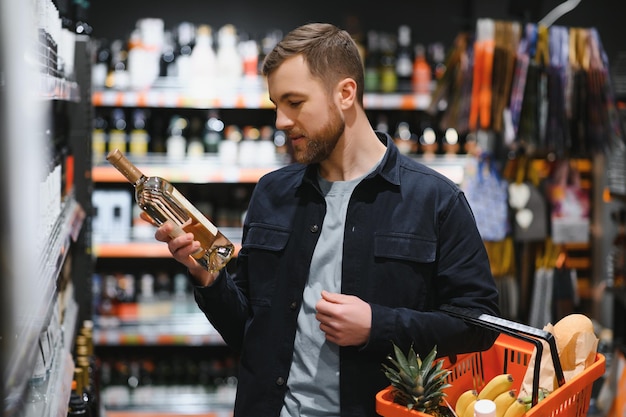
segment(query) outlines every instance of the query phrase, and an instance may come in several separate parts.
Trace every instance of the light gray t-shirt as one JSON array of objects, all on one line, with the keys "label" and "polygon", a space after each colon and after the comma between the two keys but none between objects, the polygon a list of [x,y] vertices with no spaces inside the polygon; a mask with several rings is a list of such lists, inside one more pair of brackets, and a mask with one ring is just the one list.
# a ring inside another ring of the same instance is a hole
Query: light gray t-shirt
[{"label": "light gray t-shirt", "polygon": [[353,190],[363,177],[348,181],[329,182],[318,176],[319,183],[326,200],[327,210],[320,236],[313,254],[308,281],[303,293],[303,301],[297,320],[297,329],[294,345],[294,355],[288,379],[288,387],[280,417],[307,417],[338,416],[340,412],[339,371],[339,346],[326,341],[324,333],[319,329],[319,323],[315,317],[315,306],[321,297],[322,290],[337,293],[341,293],[341,273],[344,230],[347,208]]}]

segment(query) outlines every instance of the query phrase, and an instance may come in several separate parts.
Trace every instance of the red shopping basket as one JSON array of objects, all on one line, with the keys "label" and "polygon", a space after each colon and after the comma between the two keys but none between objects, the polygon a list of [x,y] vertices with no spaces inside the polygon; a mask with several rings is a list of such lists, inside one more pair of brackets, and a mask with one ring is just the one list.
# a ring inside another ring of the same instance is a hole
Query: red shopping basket
[{"label": "red shopping basket", "polygon": [[[472,388],[479,390],[492,378],[501,373],[511,373],[515,379],[514,388],[519,391],[534,350],[538,349],[537,358],[535,363],[539,364],[543,346],[540,339],[546,340],[556,354],[556,347],[553,336],[548,332],[503,319],[482,314],[477,315],[462,309],[446,307],[445,311],[453,315],[461,317],[472,323],[501,332],[493,346],[488,350],[481,352],[475,352],[459,355],[452,361],[448,358],[444,359],[444,366],[451,371],[447,381],[452,385],[446,389],[448,403],[454,408],[458,397],[465,391]],[[601,377],[605,370],[605,357],[601,354],[596,354],[596,359],[593,364],[567,382],[564,381],[561,365],[557,354],[552,356],[559,387],[541,401],[537,402],[538,387],[536,382],[533,387],[534,406],[524,415],[528,417],[585,417],[588,411],[593,382]],[[376,410],[382,417],[404,417],[413,416],[426,417],[429,415],[409,409],[405,406],[394,403],[390,386],[376,395]]]}]

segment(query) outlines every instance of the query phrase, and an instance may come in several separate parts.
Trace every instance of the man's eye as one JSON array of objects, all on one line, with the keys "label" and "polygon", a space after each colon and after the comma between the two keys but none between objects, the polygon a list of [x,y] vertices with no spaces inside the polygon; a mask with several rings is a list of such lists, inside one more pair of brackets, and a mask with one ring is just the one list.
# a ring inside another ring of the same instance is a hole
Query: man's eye
[{"label": "man's eye", "polygon": [[290,102],[289,103],[290,107],[294,108],[299,106],[302,102],[303,101],[292,101]]}]

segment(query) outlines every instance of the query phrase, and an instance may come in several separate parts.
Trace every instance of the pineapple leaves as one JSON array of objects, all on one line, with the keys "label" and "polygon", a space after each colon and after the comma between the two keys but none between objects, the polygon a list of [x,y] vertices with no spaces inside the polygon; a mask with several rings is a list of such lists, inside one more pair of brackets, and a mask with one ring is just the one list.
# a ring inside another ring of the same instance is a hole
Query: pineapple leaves
[{"label": "pineapple leaves", "polygon": [[392,392],[394,402],[412,409],[435,415],[438,408],[446,394],[444,390],[451,386],[447,382],[447,377],[451,372],[443,367],[443,360],[436,361],[437,353],[436,345],[423,360],[419,356],[411,346],[406,356],[399,347],[393,343],[393,355],[387,355],[388,364],[382,363],[383,371],[393,388]]}]

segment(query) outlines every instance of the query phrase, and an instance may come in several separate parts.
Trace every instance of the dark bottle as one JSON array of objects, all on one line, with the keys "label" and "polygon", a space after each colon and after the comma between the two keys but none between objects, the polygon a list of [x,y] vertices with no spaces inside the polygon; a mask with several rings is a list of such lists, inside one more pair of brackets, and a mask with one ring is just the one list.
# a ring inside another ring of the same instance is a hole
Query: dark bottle
[{"label": "dark bottle", "polygon": [[380,54],[380,50],[379,33],[371,29],[367,34],[367,48],[364,66],[364,88],[366,92],[378,92],[380,88],[380,69],[379,67],[381,59]]},{"label": "dark bottle", "polygon": [[106,81],[110,71],[112,62],[111,51],[109,43],[107,40],[101,40],[97,41],[98,45],[96,51],[95,61],[92,66],[92,75],[91,80],[93,88],[104,88],[106,85]]},{"label": "dark bottle", "polygon": [[390,34],[386,33],[381,33],[380,42],[380,49],[381,51],[379,67],[380,75],[380,91],[384,93],[392,93],[397,91],[398,80],[396,70],[396,42]]},{"label": "dark bottle", "polygon": [[108,141],[109,139],[109,150],[119,149],[122,153],[127,151],[128,137],[125,111],[120,108],[114,108],[111,114],[110,121],[110,127]]},{"label": "dark bottle", "polygon": [[207,153],[214,154],[218,152],[220,143],[223,139],[224,123],[219,117],[218,111],[211,110],[206,121],[204,126],[203,139],[205,147]]},{"label": "dark bottle", "polygon": [[412,92],[413,56],[411,46],[411,32],[410,27],[406,25],[401,25],[398,30],[397,48],[396,55],[396,60],[395,64],[397,80],[397,91],[404,93],[408,93]]},{"label": "dark bottle", "polygon": [[82,369],[77,369],[75,372],[74,379],[72,382],[72,388],[69,401],[68,408],[67,417],[93,417],[90,410],[89,406],[85,402],[83,395],[83,384]]},{"label": "dark bottle", "polygon": [[176,47],[176,42],[173,35],[171,31],[165,31],[164,36],[163,44],[160,61],[159,70],[159,77],[165,77],[172,76],[175,72],[174,66],[175,62],[176,55],[175,51]]}]

